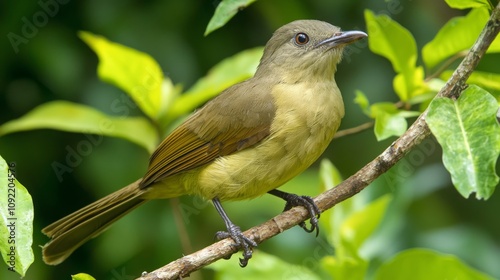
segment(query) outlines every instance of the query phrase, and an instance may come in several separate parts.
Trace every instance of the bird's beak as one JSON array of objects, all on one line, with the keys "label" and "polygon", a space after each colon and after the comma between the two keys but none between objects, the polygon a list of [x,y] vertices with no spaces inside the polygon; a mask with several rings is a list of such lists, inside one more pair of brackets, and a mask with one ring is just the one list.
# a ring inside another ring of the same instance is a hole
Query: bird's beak
[{"label": "bird's beak", "polygon": [[363,38],[368,36],[365,32],[359,31],[343,31],[345,32],[340,32],[336,33],[331,37],[324,40],[318,43],[316,46],[317,47],[324,45],[328,45],[330,47],[329,48],[338,46],[343,45],[350,44]]}]

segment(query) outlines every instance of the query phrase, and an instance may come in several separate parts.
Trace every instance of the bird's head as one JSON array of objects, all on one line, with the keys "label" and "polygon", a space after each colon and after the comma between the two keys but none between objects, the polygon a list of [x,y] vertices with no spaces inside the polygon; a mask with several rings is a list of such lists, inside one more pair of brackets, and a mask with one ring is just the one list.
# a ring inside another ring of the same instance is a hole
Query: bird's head
[{"label": "bird's head", "polygon": [[326,22],[315,20],[297,20],[283,26],[276,30],[271,38],[267,43],[257,71],[256,75],[286,75],[288,79],[296,80],[305,79],[332,79],[336,69],[336,65],[342,60],[342,52],[345,46],[367,36],[366,33],[359,31],[341,31],[341,29]]}]

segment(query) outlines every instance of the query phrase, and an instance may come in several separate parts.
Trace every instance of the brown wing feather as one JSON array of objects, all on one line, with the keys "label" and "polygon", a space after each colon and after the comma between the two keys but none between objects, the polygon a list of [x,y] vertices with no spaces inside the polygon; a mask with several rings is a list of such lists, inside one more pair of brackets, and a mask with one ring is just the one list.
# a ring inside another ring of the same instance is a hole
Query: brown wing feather
[{"label": "brown wing feather", "polygon": [[257,143],[269,135],[271,125],[275,112],[274,101],[265,83],[255,85],[249,80],[230,88],[208,103],[177,128],[168,136],[162,142],[152,156],[148,170],[140,186],[144,188],[151,184],[169,176],[201,166],[211,162],[218,157],[230,154],[249,147]]}]

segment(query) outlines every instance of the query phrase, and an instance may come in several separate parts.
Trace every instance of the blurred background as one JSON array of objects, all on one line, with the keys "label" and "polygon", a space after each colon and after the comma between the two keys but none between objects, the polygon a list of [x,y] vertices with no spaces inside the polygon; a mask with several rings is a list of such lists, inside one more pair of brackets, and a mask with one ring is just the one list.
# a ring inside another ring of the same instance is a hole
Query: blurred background
[{"label": "blurred background", "polygon": [[[65,100],[90,105],[112,116],[111,103],[117,99],[128,99],[120,89],[99,80],[96,73],[97,57],[77,36],[78,31],[83,30],[102,35],[113,41],[148,53],[158,61],[166,76],[188,88],[219,61],[245,49],[264,45],[276,28],[293,20],[311,18],[327,21],[348,30],[366,30],[363,14],[365,9],[387,14],[412,32],[420,50],[449,19],[466,12],[451,9],[441,0],[393,0],[309,1],[287,0],[259,1],[240,12],[224,27],[205,37],[203,33],[219,1],[104,1],[88,0],[58,4],[58,11],[26,41],[13,48],[6,35],[11,32],[21,35],[25,19],[33,22],[33,16],[44,9],[35,1],[1,1],[0,32],[4,36],[0,43],[0,124],[21,117],[35,107],[48,101]],[[41,246],[49,240],[39,230],[52,222],[141,177],[146,170],[149,156],[145,150],[127,141],[113,138],[104,138],[73,168],[59,180],[54,171],[53,163],[66,163],[68,150],[76,148],[80,142],[96,136],[48,130],[39,130],[12,134],[0,138],[0,153],[7,162],[16,162],[17,177],[32,195],[35,209],[34,242],[35,261],[24,279],[69,279],[71,275],[84,271],[99,279],[133,279],[144,271],[151,271],[185,254],[198,250],[212,243],[215,231],[223,229],[223,223],[211,204],[194,197],[182,197],[176,214],[172,205],[180,201],[153,201],[137,209],[110,228],[106,233],[84,245],[62,264],[55,267],[45,265],[41,259]],[[432,138],[427,140],[386,175],[381,177],[361,194],[372,199],[386,193],[393,193],[394,199],[388,214],[366,252],[375,264],[385,260],[404,248],[423,247],[456,255],[473,267],[500,279],[500,197],[498,190],[487,202],[462,198],[452,186],[448,174],[442,165],[439,145]],[[363,91],[371,101],[398,101],[392,89],[393,69],[388,61],[370,52],[365,43],[357,46],[338,68],[336,79],[344,97],[346,115],[341,128],[348,128],[370,121],[353,101],[355,89]],[[376,156],[395,139],[377,142],[371,129],[360,133],[335,140],[323,157],[331,160],[345,178],[351,175]],[[291,263],[301,264],[318,247],[318,240],[298,228],[294,228],[260,245],[258,249],[275,255]],[[265,196],[248,202],[226,203],[225,207],[234,222],[246,229],[270,219],[282,210],[284,203],[273,197]],[[319,193],[319,178],[316,165],[282,189],[313,196]],[[2,262],[0,269],[0,279],[18,279],[18,275],[8,271]],[[192,276],[198,279],[213,279],[213,271],[205,270]],[[130,106],[130,115],[141,114],[134,106]],[[498,63],[499,57],[491,56],[490,63]],[[230,261],[237,265],[236,254]]]}]

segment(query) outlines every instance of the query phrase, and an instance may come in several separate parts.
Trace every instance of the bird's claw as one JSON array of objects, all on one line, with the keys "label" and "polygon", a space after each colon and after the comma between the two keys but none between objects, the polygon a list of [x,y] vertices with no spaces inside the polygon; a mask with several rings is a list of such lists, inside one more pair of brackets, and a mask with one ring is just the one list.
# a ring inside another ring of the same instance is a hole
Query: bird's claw
[{"label": "bird's claw", "polygon": [[305,222],[299,223],[299,226],[309,233],[316,231],[316,236],[320,235],[319,234],[319,220],[321,211],[318,207],[314,202],[313,198],[309,196],[301,196],[293,194],[289,194],[290,196],[286,198],[287,203],[286,203],[284,211],[286,211],[294,207],[299,206],[303,206],[308,210],[310,218],[310,228],[308,228]]},{"label": "bird's claw", "polygon": [[221,240],[227,238],[233,239],[234,243],[232,246],[240,248],[243,250],[243,258],[239,258],[239,263],[241,267],[245,267],[248,263],[248,262],[252,257],[252,248],[257,247],[257,243],[253,240],[243,235],[240,228],[235,225],[230,226],[232,227],[228,227],[228,231],[218,231],[216,234],[216,239]]}]

